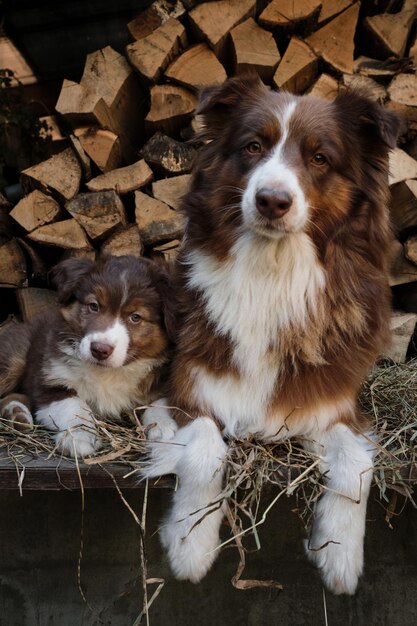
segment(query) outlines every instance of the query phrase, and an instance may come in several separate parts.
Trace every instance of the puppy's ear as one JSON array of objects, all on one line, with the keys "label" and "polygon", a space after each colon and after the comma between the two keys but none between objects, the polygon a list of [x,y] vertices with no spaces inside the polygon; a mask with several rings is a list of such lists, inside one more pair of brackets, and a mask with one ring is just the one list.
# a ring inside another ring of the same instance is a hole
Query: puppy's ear
[{"label": "puppy's ear", "polygon": [[262,95],[267,93],[268,89],[264,84],[256,73],[255,73],[229,79],[222,84],[209,87],[204,89],[200,92],[199,101],[196,110],[196,115],[200,116],[204,125],[207,130],[219,130],[225,122],[231,111],[232,110],[250,97],[252,98],[256,95]]},{"label": "puppy's ear", "polygon": [[149,261],[149,269],[152,281],[161,299],[164,323],[168,337],[171,342],[175,343],[176,339],[177,323],[177,303],[176,294],[174,286],[173,271],[168,265]]},{"label": "puppy's ear", "polygon": [[68,304],[73,298],[79,282],[87,275],[94,263],[92,260],[86,259],[68,259],[56,265],[49,273],[49,277],[51,284],[58,290],[58,300],[60,304]]},{"label": "puppy's ear", "polygon": [[347,90],[340,93],[334,102],[338,108],[341,118],[345,125],[356,126],[357,130],[364,131],[371,137],[375,138],[384,144],[387,148],[395,148],[401,128],[401,122],[398,116],[377,103],[373,101],[361,94],[352,90]]}]

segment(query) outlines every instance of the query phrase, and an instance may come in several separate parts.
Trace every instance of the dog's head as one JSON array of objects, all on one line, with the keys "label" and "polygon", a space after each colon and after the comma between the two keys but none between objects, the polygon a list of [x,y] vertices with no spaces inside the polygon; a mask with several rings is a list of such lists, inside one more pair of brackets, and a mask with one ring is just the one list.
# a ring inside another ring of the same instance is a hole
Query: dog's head
[{"label": "dog's head", "polygon": [[61,312],[69,327],[67,344],[77,357],[87,362],[108,367],[120,367],[138,359],[159,358],[163,356],[169,344],[174,338],[174,295],[169,275],[165,269],[148,260],[129,256],[112,257],[104,256],[95,262],[84,259],[69,259],[58,264],[52,271],[52,281],[57,288]]},{"label": "dog's head", "polygon": [[[204,229],[209,231],[239,225],[268,238],[279,238],[288,233],[311,230],[318,238],[322,232],[328,237],[347,219],[353,219],[354,207],[361,198],[375,201],[386,187],[387,151],[395,145],[399,129],[399,122],[395,115],[368,99],[353,92],[342,93],[333,102],[309,96],[300,96],[269,90],[258,78],[230,79],[222,85],[209,88],[202,92],[197,112],[204,123],[203,137],[208,141],[201,154],[188,200],[192,210],[192,193],[202,196],[195,198],[194,222],[204,223]],[[207,200],[202,204],[203,195]]]}]

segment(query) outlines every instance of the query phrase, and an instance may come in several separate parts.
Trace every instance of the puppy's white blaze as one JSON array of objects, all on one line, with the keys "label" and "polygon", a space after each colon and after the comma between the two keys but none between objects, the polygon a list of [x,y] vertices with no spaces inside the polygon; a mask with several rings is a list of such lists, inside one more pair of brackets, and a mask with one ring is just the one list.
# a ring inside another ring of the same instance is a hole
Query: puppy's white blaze
[{"label": "puppy's white blaze", "polygon": [[101,342],[111,345],[114,349],[113,353],[104,361],[100,364],[111,367],[120,367],[125,363],[127,355],[130,340],[128,331],[125,325],[118,319],[110,327],[103,331],[90,333],[84,336],[80,343],[80,354],[82,359],[90,362],[95,360],[91,353],[91,344],[94,342]]},{"label": "puppy's white blaze", "polygon": [[366,506],[372,478],[373,460],[376,451],[369,439],[353,432],[345,425],[338,423],[326,433],[318,433],[315,445],[305,446],[315,450],[322,458],[320,470],[327,477],[326,490],[316,506],[314,524],[310,543],[306,542],[306,551],[309,558],[321,569],[323,577],[328,587],[335,593],[354,594],[363,566],[363,545],[366,517]]},{"label": "puppy's white blaze", "polygon": [[270,230],[267,234],[272,237],[281,237],[283,231],[296,232],[302,229],[308,219],[308,204],[296,173],[288,166],[283,156],[283,149],[288,137],[289,124],[297,105],[297,100],[291,100],[283,112],[277,112],[281,128],[281,137],[279,142],[275,147],[267,160],[260,163],[253,171],[249,178],[247,186],[242,198],[242,210],[244,221],[248,226],[256,228],[256,221],[259,216],[256,207],[256,193],[264,188],[287,191],[292,197],[293,202],[289,212],[279,220],[284,230]]}]

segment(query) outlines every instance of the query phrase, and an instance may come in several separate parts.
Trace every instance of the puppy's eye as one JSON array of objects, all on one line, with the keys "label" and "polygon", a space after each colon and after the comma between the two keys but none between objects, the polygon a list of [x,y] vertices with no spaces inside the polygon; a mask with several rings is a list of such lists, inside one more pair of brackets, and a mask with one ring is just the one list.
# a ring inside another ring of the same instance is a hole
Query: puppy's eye
[{"label": "puppy's eye", "polygon": [[260,154],[262,151],[262,145],[258,142],[257,141],[253,141],[248,144],[245,148],[246,151],[251,154]]},{"label": "puppy's eye", "polygon": [[129,319],[132,323],[136,324],[140,322],[142,320],[141,316],[137,313],[134,313],[130,315]]},{"label": "puppy's eye", "polygon": [[99,304],[96,302],[92,301],[87,304],[89,311],[93,312],[95,313],[99,311]]},{"label": "puppy's eye", "polygon": [[321,166],[327,163],[327,160],[325,156],[321,153],[316,153],[311,159],[313,164]]}]

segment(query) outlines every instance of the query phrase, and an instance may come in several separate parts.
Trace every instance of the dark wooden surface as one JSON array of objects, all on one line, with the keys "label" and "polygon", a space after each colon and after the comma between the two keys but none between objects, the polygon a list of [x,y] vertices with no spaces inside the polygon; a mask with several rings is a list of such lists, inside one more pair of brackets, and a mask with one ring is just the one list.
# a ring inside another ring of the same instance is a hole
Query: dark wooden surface
[{"label": "dark wooden surface", "polygon": [[[116,485],[123,489],[143,489],[145,483],[140,481],[138,473],[130,474],[134,468],[124,464],[110,463],[103,465],[88,465],[81,462],[77,465],[74,459],[35,457],[30,456],[22,457],[15,461],[9,458],[4,450],[0,449],[0,489],[47,490],[78,490],[82,487],[88,489],[116,488]],[[173,485],[173,479],[165,477],[152,482],[152,487],[168,487]]]}]

